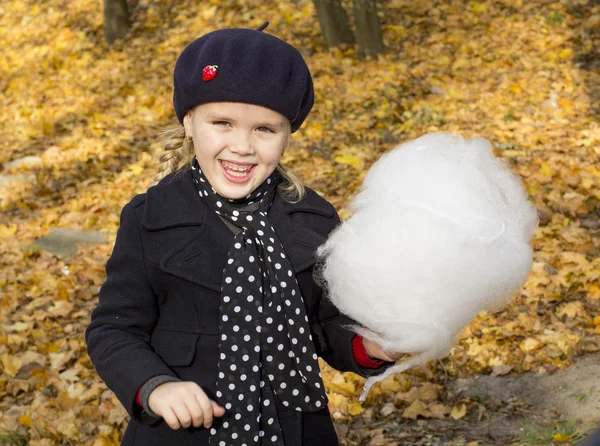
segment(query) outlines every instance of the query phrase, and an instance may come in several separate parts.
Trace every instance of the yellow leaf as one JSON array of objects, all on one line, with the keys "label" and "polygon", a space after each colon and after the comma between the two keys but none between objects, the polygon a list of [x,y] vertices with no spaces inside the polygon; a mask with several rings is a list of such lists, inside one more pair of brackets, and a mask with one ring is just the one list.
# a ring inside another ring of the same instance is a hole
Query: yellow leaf
[{"label": "yellow leaf", "polygon": [[574,108],[574,104],[573,102],[563,98],[560,98],[557,100],[559,107],[563,108],[567,108],[570,109]]},{"label": "yellow leaf", "polygon": [[543,163],[540,168],[540,173],[544,176],[548,177],[552,177],[553,176],[555,172],[554,171],[547,163]]},{"label": "yellow leaf", "polygon": [[140,175],[144,170],[145,169],[141,166],[137,165],[134,165],[130,167],[131,172],[135,175]]},{"label": "yellow leaf", "polygon": [[64,421],[58,422],[55,426],[57,431],[65,436],[69,439],[73,440],[77,440],[81,437],[81,433],[78,428],[73,422],[72,419],[68,421]]},{"label": "yellow leaf", "polygon": [[18,225],[15,224],[11,225],[0,225],[0,238],[4,238],[11,237],[15,235],[17,231],[17,226]]},{"label": "yellow leaf", "polygon": [[517,84],[514,84],[509,87],[509,91],[513,92],[511,93],[519,94],[522,92],[522,88]]},{"label": "yellow leaf", "polygon": [[398,381],[394,375],[388,377],[380,382],[380,389],[382,393],[387,394],[391,392],[395,393],[400,391],[404,388],[403,384]]},{"label": "yellow leaf", "polygon": [[484,3],[479,3],[477,2],[473,4],[471,10],[475,13],[481,13],[486,11],[487,9],[487,5]]},{"label": "yellow leaf", "polygon": [[32,424],[32,419],[30,416],[24,415],[20,415],[19,418],[19,423],[24,426],[29,428]]},{"label": "yellow leaf", "polygon": [[57,288],[58,293],[57,294],[58,299],[64,301],[68,300],[69,295],[68,291],[66,287],[63,283],[59,282]]},{"label": "yellow leaf", "polygon": [[21,361],[18,357],[10,355],[7,353],[2,354],[2,363],[4,367],[4,374],[12,377],[16,376],[22,365]]},{"label": "yellow leaf", "polygon": [[329,403],[328,403],[330,411],[334,412],[341,409],[340,408],[346,403],[346,397],[338,393],[330,393],[328,396]]},{"label": "yellow leaf", "polygon": [[438,62],[439,62],[444,65],[449,65],[451,63],[451,59],[447,56],[442,56],[438,58]]},{"label": "yellow leaf", "polygon": [[553,439],[554,441],[563,443],[564,442],[568,442],[569,440],[569,436],[565,434],[561,433],[555,433],[553,437]]},{"label": "yellow leaf", "polygon": [[512,157],[523,156],[527,155],[525,151],[517,150],[513,150],[509,149],[507,150],[503,150],[501,153],[502,156],[511,158]]},{"label": "yellow leaf", "polygon": [[358,157],[351,155],[341,155],[334,158],[334,161],[340,164],[348,165],[357,169],[360,169],[362,162]]},{"label": "yellow leaf", "polygon": [[348,405],[348,413],[353,416],[359,415],[365,410],[361,404],[357,401],[355,401]]},{"label": "yellow leaf", "polygon": [[557,312],[557,314],[560,318],[566,315],[569,318],[580,316],[585,316],[585,311],[583,302],[569,302],[561,307]]},{"label": "yellow leaf", "polygon": [[567,48],[560,51],[559,56],[559,58],[564,59],[565,59],[571,56],[573,52],[571,48]]},{"label": "yellow leaf", "polygon": [[451,411],[450,414],[451,417],[456,420],[463,418],[466,415],[467,411],[466,405],[464,403],[460,403],[460,404],[454,406]]},{"label": "yellow leaf", "polygon": [[353,395],[357,394],[356,384],[350,379],[348,375],[340,373],[334,373],[329,382],[329,386],[330,390],[336,392],[349,395]]},{"label": "yellow leaf", "polygon": [[600,286],[596,284],[593,284],[588,287],[588,298],[592,300],[596,300],[600,299]]},{"label": "yellow leaf", "polygon": [[305,130],[304,130],[309,139],[319,139],[323,137],[323,126],[320,124],[315,123],[315,124],[307,126]]},{"label": "yellow leaf", "polygon": [[422,416],[427,418],[431,417],[431,413],[423,402],[419,400],[415,400],[412,404],[403,411],[402,416],[403,418],[407,418],[415,420],[418,416]]},{"label": "yellow leaf", "polygon": [[522,342],[520,346],[523,351],[527,353],[528,353],[534,350],[540,346],[540,341],[534,338],[528,338],[523,342]]}]

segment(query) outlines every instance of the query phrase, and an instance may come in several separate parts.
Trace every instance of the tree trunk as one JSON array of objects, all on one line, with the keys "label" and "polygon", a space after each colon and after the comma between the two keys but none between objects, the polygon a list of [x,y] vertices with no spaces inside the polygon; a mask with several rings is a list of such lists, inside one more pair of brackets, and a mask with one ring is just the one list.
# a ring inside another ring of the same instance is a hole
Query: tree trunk
[{"label": "tree trunk", "polygon": [[131,24],[126,0],[104,0],[104,20],[105,38],[108,43],[111,44],[118,39],[123,39],[129,30]]},{"label": "tree trunk", "polygon": [[356,36],[360,52],[366,56],[374,57],[378,54],[383,54],[386,50],[383,42],[380,24],[377,14],[377,10],[375,0],[353,0],[353,8],[356,30]]},{"label": "tree trunk", "polygon": [[347,14],[342,5],[340,0],[313,0],[321,28],[327,47],[333,47],[338,46],[343,43],[354,43],[354,37],[350,29]]}]

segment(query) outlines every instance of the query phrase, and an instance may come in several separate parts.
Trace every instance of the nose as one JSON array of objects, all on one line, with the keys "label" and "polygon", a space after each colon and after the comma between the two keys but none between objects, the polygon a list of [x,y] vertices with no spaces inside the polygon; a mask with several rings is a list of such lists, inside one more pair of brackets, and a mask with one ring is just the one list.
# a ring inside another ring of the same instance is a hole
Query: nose
[{"label": "nose", "polygon": [[247,132],[240,129],[241,130],[236,131],[234,136],[229,147],[230,151],[237,154],[242,155],[246,155],[253,154],[254,152],[252,145],[250,136]]}]

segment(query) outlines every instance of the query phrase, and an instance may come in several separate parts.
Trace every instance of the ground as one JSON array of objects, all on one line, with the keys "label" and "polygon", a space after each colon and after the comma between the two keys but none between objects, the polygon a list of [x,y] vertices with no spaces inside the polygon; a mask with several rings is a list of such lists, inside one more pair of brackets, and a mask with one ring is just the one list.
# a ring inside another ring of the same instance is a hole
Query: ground
[{"label": "ground", "polygon": [[572,435],[577,427],[584,432],[600,424],[600,354],[592,354],[581,358],[572,365],[551,374],[528,373],[506,376],[481,376],[450,381],[447,386],[449,397],[466,398],[477,401],[480,405],[462,420],[405,420],[397,411],[385,416],[375,410],[367,410],[362,416],[347,423],[338,423],[336,427],[344,445],[366,445],[370,446],[389,445],[416,446],[468,445],[476,446],[492,445],[496,446],[541,444],[550,445],[555,437],[560,440],[561,432],[576,441],[582,435]]}]

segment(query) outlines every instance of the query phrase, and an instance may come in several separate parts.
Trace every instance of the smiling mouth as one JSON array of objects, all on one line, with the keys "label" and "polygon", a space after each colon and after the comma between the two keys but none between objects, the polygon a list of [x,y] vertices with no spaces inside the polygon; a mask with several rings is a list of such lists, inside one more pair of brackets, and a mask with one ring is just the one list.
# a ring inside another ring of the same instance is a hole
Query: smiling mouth
[{"label": "smiling mouth", "polygon": [[248,176],[248,175],[256,165],[254,164],[246,164],[248,163],[241,164],[223,160],[219,160],[220,163],[225,172],[232,177],[239,178],[244,178]]}]

